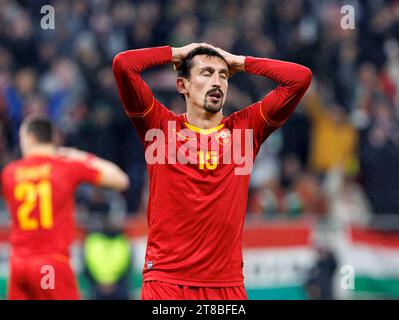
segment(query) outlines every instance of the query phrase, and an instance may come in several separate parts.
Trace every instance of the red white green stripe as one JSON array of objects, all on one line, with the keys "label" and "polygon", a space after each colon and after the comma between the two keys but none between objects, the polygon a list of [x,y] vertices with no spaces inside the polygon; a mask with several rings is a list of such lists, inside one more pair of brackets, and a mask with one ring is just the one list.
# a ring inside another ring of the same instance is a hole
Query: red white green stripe
[{"label": "red white green stripe", "polygon": [[352,297],[362,296],[369,297],[394,298],[399,298],[399,234],[376,231],[358,228],[349,228],[347,232],[346,236],[339,246],[340,260],[341,264],[345,264],[353,266],[355,274],[353,295]]}]

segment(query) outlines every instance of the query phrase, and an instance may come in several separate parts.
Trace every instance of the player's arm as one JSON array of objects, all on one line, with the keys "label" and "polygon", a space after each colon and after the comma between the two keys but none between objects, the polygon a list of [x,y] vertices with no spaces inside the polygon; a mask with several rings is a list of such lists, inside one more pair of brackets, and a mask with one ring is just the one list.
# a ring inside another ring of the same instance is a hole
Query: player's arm
[{"label": "player's arm", "polygon": [[125,51],[118,54],[114,57],[113,64],[113,71],[116,81],[120,98],[124,108],[128,116],[133,122],[139,135],[144,138],[145,134],[148,129],[161,127],[163,121],[169,118],[171,112],[154,98],[153,94],[148,86],[142,78],[141,73],[145,70],[158,65],[169,63],[173,63],[176,70],[182,61],[189,53],[193,49],[201,44],[197,43],[193,43],[186,46],[176,48],[169,46],[146,48]]},{"label": "player's arm", "polygon": [[118,54],[114,57],[113,64],[113,71],[116,81],[120,98],[127,114],[130,117],[137,118],[144,117],[150,112],[154,102],[154,97],[150,89],[141,76],[141,72],[154,66],[166,63],[171,62],[172,58],[172,52],[171,47],[167,46],[162,47],[146,48],[125,51]]},{"label": "player's arm", "polygon": [[92,154],[72,148],[66,148],[64,147],[57,150],[57,154],[61,156],[66,158],[84,163],[88,167],[97,171],[98,172],[98,176],[95,181],[98,185],[114,189],[118,191],[125,191],[129,186],[129,178],[118,166],[111,162],[107,160],[97,157]]},{"label": "player's arm", "polygon": [[280,84],[260,101],[260,114],[266,124],[273,127],[277,127],[283,124],[294,110],[310,84],[312,76],[312,73],[309,68],[298,64],[284,61],[265,58],[259,58],[247,56],[240,56],[231,54],[217,47],[217,49],[224,57],[233,73],[239,71],[244,71],[251,74],[264,76]]},{"label": "player's arm", "polygon": [[266,123],[275,126],[280,126],[287,120],[296,107],[306,91],[310,84],[312,76],[310,69],[301,65],[284,61],[262,58],[247,57],[245,61],[245,70],[250,73],[264,76],[271,79],[279,84],[279,85],[262,99],[260,109],[262,117]]},{"label": "player's arm", "polygon": [[175,47],[167,46],[129,50],[120,53],[115,56],[113,62],[113,72],[117,83],[119,94],[125,109],[128,115],[134,117],[144,116],[149,113],[154,101],[154,97],[150,89],[141,76],[143,71],[154,66],[169,63],[173,63],[176,70],[185,57],[195,48],[201,45],[200,43],[193,43],[182,47]]}]

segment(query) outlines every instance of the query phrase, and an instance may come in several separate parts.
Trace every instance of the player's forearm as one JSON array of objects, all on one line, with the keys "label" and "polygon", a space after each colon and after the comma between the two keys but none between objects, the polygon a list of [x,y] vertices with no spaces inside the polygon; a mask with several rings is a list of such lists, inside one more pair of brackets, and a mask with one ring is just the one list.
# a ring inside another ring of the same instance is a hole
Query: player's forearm
[{"label": "player's forearm", "polygon": [[125,72],[129,72],[140,73],[144,70],[150,68],[154,66],[164,64],[172,61],[172,51],[170,46],[163,46],[161,47],[144,48],[140,49],[128,50],[120,53],[115,56],[113,62],[113,67],[114,73]]},{"label": "player's forearm", "polygon": [[61,156],[73,160],[81,162],[90,167],[96,170],[100,173],[100,179],[98,182],[99,185],[122,191],[126,190],[129,186],[129,179],[127,175],[116,165],[110,161],[100,158],[91,153],[73,148],[65,147],[61,147],[56,150],[58,156]]},{"label": "player's forearm", "polygon": [[89,161],[89,165],[96,169],[100,172],[100,176],[99,185],[110,188],[120,191],[125,191],[129,186],[129,178],[118,166],[111,162],[97,157],[93,157],[93,159]]},{"label": "player's forearm", "polygon": [[140,74],[143,70],[159,64],[170,62],[171,58],[171,47],[164,47],[146,48],[144,49],[130,50],[122,52],[115,56],[113,63],[113,70],[118,89],[119,95],[126,112],[129,117],[140,117],[144,115],[151,106],[154,101],[153,95],[150,89],[144,81]]},{"label": "player's forearm", "polygon": [[300,90],[304,88],[306,90],[309,85],[311,81],[312,74],[309,68],[306,67],[299,64],[284,61],[265,58],[257,58],[248,56],[245,60],[245,71],[251,74],[260,75],[269,78],[283,86],[287,87],[291,87],[295,89]]}]

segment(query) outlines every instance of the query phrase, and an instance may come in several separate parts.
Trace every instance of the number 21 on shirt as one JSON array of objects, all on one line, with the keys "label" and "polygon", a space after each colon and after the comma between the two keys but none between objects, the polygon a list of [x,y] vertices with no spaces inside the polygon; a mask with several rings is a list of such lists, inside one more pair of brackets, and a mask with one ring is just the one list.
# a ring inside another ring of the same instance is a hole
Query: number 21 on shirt
[{"label": "number 21 on shirt", "polygon": [[[23,182],[16,185],[14,192],[15,199],[22,202],[19,206],[17,212],[17,218],[21,230],[28,231],[36,230],[40,227],[43,229],[51,229],[53,226],[53,214],[51,198],[52,200],[52,190],[50,182],[47,180],[41,180],[37,183],[29,182]],[[37,206],[39,210],[39,218],[32,217],[31,213]]]}]

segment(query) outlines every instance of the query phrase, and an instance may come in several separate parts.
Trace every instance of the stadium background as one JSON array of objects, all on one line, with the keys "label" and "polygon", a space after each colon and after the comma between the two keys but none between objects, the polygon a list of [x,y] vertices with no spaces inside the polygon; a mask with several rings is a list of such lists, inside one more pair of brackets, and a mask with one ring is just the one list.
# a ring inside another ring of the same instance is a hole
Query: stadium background
[{"label": "stadium background", "polygon": [[[57,125],[57,143],[81,148],[113,161],[129,174],[132,186],[124,195],[85,186],[77,193],[79,232],[74,248],[74,261],[84,298],[93,298],[85,266],[86,235],[100,233],[110,237],[118,233],[126,234],[131,250],[129,271],[119,291],[128,291],[128,297],[139,298],[141,268],[144,257],[146,227],[147,177],[142,147],[120,104],[111,68],[113,55],[126,49],[163,45],[181,46],[193,42],[207,42],[234,53],[294,61],[310,67],[313,72],[312,86],[289,121],[269,138],[258,156],[251,180],[244,244],[246,286],[251,299],[298,299],[399,298],[399,125],[399,1],[277,0],[217,1],[213,0],[129,1],[92,0],[24,1],[0,0],[0,168],[19,156],[17,132],[23,118],[33,114],[48,115]],[[228,114],[259,99],[275,85],[259,77],[238,74],[231,79],[224,114]],[[178,113],[184,112],[186,106],[175,90],[175,72],[169,66],[150,70],[144,77],[159,99]],[[4,297],[8,271],[8,215],[3,200],[0,204],[0,297]],[[41,5],[53,4],[55,11],[55,30],[44,30],[40,28]],[[341,29],[341,7],[347,4],[354,6],[355,29]],[[123,272],[116,271],[101,287],[109,291]]]}]

